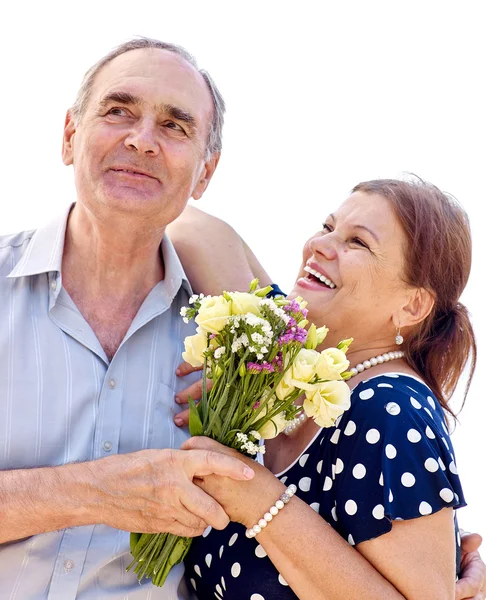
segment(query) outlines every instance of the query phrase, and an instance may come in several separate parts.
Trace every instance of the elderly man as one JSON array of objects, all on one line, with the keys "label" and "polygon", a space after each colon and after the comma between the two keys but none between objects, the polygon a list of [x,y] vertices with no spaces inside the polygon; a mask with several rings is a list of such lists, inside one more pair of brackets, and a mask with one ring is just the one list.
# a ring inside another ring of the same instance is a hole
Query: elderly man
[{"label": "elderly man", "polygon": [[221,507],[192,482],[194,476],[215,473],[240,479],[251,478],[254,472],[238,460],[210,452],[175,450],[188,435],[173,425],[173,397],[180,387],[174,373],[188,332],[178,314],[192,293],[174,249],[164,235],[165,227],[181,213],[189,198],[201,198],[219,162],[224,104],[208,74],[198,70],[191,56],[176,46],[143,39],[120,46],[88,71],[74,106],[66,115],[63,142],[63,161],[73,166],[78,200],[63,216],[39,230],[0,238],[0,545],[0,598],[41,600],[178,598],[187,595],[181,580],[182,565],[172,571],[163,589],[154,588],[149,581],[140,587],[134,574],[124,572],[130,561],[128,531],[165,531],[188,536],[200,535],[208,525],[222,529],[229,520]]}]

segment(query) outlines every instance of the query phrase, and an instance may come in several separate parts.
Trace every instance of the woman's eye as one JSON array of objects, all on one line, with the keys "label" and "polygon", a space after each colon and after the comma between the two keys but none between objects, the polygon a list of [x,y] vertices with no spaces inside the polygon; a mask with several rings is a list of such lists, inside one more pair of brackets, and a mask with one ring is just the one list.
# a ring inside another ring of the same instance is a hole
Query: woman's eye
[{"label": "woman's eye", "polygon": [[368,246],[359,238],[355,237],[351,239],[352,243],[354,243],[366,248],[368,248]]},{"label": "woman's eye", "polygon": [[331,226],[325,223],[324,223],[322,227],[323,231],[330,232],[332,231]]}]

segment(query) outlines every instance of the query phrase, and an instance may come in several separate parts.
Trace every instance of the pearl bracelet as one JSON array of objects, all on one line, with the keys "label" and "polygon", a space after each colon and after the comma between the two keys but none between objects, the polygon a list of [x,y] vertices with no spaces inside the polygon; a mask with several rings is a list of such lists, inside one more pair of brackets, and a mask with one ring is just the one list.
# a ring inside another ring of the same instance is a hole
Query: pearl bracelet
[{"label": "pearl bracelet", "polygon": [[268,512],[264,514],[264,517],[260,519],[256,525],[246,530],[246,537],[253,538],[262,531],[273,518],[275,516],[282,510],[296,492],[298,488],[292,483],[286,490],[269,510]]}]

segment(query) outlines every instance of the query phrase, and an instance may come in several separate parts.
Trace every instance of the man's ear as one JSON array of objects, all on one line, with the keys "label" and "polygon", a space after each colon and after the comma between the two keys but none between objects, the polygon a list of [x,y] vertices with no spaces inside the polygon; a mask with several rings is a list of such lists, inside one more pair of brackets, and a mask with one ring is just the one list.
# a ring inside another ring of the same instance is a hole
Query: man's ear
[{"label": "man's ear", "polygon": [[407,303],[403,305],[393,318],[394,323],[396,327],[408,327],[416,325],[425,320],[432,310],[435,303],[435,299],[432,293],[424,288],[416,288],[411,291]]},{"label": "man's ear", "polygon": [[65,122],[64,127],[62,147],[62,159],[65,165],[69,165],[73,164],[74,160],[74,135],[76,130],[76,126],[74,120],[71,110],[69,109],[66,114]]},{"label": "man's ear", "polygon": [[220,153],[218,152],[212,154],[209,160],[205,162],[199,178],[195,187],[192,193],[192,198],[196,200],[200,199],[204,193],[214,173],[219,162],[220,157]]}]

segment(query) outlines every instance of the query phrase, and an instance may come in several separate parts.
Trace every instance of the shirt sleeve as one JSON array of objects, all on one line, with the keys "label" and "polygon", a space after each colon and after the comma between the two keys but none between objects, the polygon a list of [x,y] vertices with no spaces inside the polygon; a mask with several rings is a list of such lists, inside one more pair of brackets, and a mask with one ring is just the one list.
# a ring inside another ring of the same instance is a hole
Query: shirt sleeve
[{"label": "shirt sleeve", "polygon": [[446,507],[458,508],[466,505],[457,471],[454,453],[447,429],[442,408],[429,390],[421,383],[411,387],[403,382],[414,384],[414,379],[396,375],[385,375],[360,383],[353,392],[351,408],[343,417],[330,442],[333,455],[333,475],[323,481],[323,493],[332,492],[335,500],[334,517],[336,529],[352,544],[375,538],[391,530],[392,521],[411,519],[432,514]]}]

